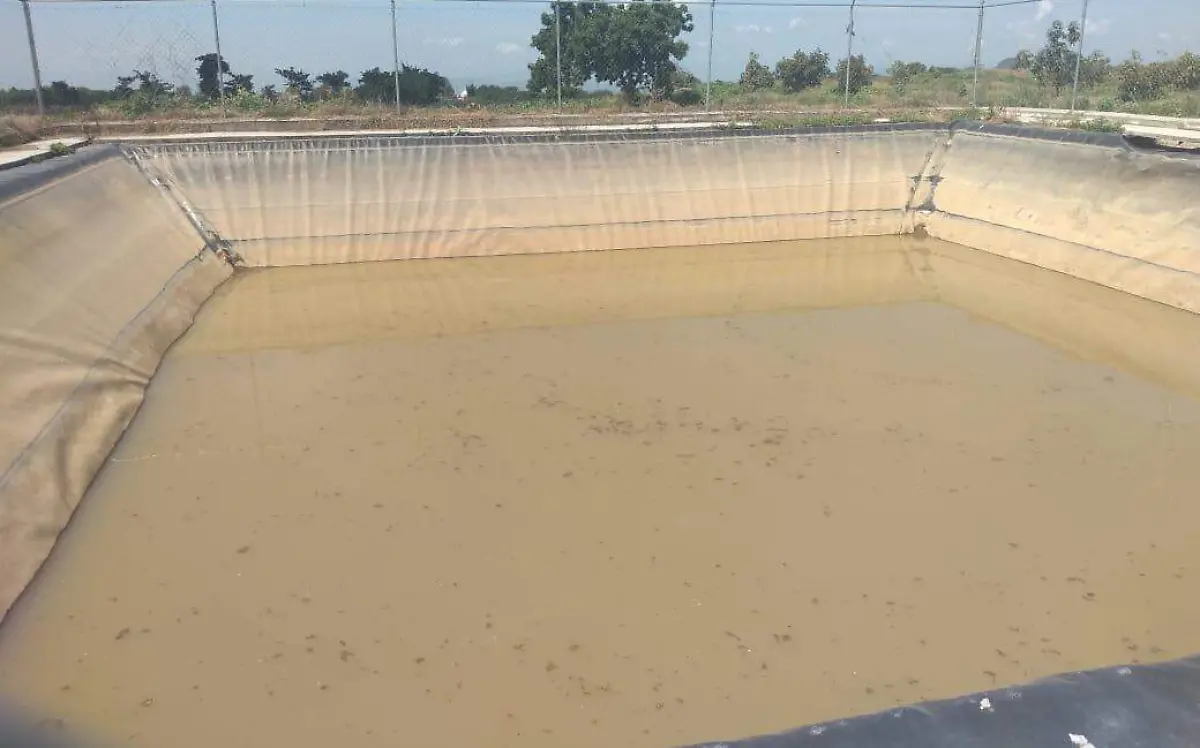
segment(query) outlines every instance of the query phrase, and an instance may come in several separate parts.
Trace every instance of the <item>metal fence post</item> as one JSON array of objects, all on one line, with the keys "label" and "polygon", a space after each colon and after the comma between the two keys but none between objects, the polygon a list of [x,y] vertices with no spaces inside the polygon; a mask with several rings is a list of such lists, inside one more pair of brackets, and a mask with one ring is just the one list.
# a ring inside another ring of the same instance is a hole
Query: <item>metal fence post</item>
[{"label": "metal fence post", "polygon": [[974,54],[974,79],[972,93],[972,107],[978,107],[978,90],[981,60],[982,42],[982,38],[984,26],[985,0],[980,0],[979,4],[977,29]]},{"label": "metal fence post", "polygon": [[397,21],[396,18],[396,4],[395,0],[390,0],[391,28],[393,55],[394,104],[397,111],[399,111],[401,106],[400,98],[399,71],[400,67],[398,53]]},{"label": "metal fence post", "polygon": [[712,69],[713,59],[714,25],[715,27],[715,0],[710,0],[710,28],[709,41],[707,55],[707,73],[705,95],[705,112],[711,112]]},{"label": "metal fence post", "polygon": [[45,109],[40,70],[33,27],[29,0],[21,0],[23,8],[25,24],[35,86],[35,92],[38,115],[45,115]]},{"label": "metal fence post", "polygon": [[556,71],[556,89],[557,105],[560,115],[562,110],[562,86],[561,33],[561,4],[556,1],[551,3],[555,16]]},{"label": "metal fence post", "polygon": [[1071,113],[1075,111],[1080,74],[1086,30],[1088,10],[1088,0],[1083,1],[1079,43],[1077,49],[1070,108]]},{"label": "metal fence post", "polygon": [[845,87],[845,107],[849,108],[851,79],[853,40],[854,37],[855,17],[854,13],[857,0],[851,0],[849,23],[847,29],[847,51],[846,64]]},{"label": "metal fence post", "polygon": [[224,62],[221,50],[217,7],[216,0],[210,0],[214,37],[216,52],[216,73],[218,94],[223,118],[227,116],[224,87],[224,72],[223,68]]}]

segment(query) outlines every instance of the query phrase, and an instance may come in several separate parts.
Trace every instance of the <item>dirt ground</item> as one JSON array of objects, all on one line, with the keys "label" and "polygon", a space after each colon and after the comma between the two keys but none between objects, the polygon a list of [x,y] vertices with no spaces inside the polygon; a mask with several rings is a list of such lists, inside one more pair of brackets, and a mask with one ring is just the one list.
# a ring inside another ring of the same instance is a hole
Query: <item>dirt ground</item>
[{"label": "dirt ground", "polygon": [[1066,670],[1177,657],[1200,650],[1200,505],[1197,318],[949,244],[876,240],[382,263],[244,272],[222,288],[164,362],[144,405],[45,568],[0,630],[0,695],[73,729],[128,744],[179,748],[266,745],[666,745],[742,736],[1019,682]]}]

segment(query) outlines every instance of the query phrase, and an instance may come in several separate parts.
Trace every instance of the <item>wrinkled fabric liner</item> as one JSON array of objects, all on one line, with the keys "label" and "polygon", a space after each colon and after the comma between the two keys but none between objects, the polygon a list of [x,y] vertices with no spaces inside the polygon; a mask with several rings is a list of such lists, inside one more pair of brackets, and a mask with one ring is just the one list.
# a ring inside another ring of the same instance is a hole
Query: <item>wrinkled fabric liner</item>
[{"label": "wrinkled fabric liner", "polygon": [[1200,159],[1133,149],[1118,136],[991,125],[960,124],[760,132],[714,131],[679,134],[380,136],[144,144],[136,147],[149,165],[186,195],[194,208],[250,267],[398,259],[679,246],[880,235],[916,231],[1064,273],[1189,311],[1200,312],[1200,260],[1194,250],[1200,227]]},{"label": "wrinkled fabric liner", "polygon": [[75,169],[49,172],[43,184],[0,205],[0,412],[6,414],[0,424],[0,613],[6,612],[43,562],[93,478],[139,407],[146,387],[167,349],[190,325],[196,311],[232,270],[228,264],[207,251],[180,211],[116,152],[98,160],[86,160]]},{"label": "wrinkled fabric liner", "polygon": [[610,134],[585,139],[489,136],[436,138],[370,137],[293,141],[145,145],[139,149],[147,166],[175,185],[195,210],[251,266],[303,265],[430,257],[448,257],[723,244],[900,233],[913,182],[938,136],[937,130],[916,129],[882,133],[847,131],[740,136],[719,132],[669,139]]},{"label": "wrinkled fabric liner", "polygon": [[1175,307],[1200,313],[1200,164],[1200,160],[1136,151],[1126,146],[1021,137],[1022,130],[974,131],[957,129],[930,159],[917,203],[924,208],[914,217],[932,236],[1063,273]]}]

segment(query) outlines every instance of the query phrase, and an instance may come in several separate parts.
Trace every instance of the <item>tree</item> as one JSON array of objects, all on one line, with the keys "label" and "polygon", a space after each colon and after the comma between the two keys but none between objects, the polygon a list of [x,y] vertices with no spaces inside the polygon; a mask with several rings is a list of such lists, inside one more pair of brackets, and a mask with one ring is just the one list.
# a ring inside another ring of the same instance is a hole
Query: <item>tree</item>
[{"label": "tree", "polygon": [[1019,69],[1027,67],[1040,84],[1053,87],[1056,94],[1074,81],[1075,71],[1078,66],[1080,85],[1087,87],[1094,86],[1108,78],[1112,70],[1111,60],[1102,52],[1098,51],[1080,59],[1078,48],[1083,38],[1079,24],[1073,22],[1066,26],[1060,21],[1054,21],[1046,32],[1046,44],[1035,55],[1025,51],[1019,52],[1017,63]]},{"label": "tree", "polygon": [[1020,50],[1013,59],[1012,65],[1014,70],[1029,70],[1033,67],[1034,55],[1030,50]]},{"label": "tree", "polygon": [[292,96],[306,102],[313,98],[314,86],[309,73],[292,67],[287,68],[276,68],[275,73],[285,80],[285,91]]},{"label": "tree", "polygon": [[[529,90],[540,93],[551,93],[556,89],[559,63],[557,37],[561,42],[561,61],[564,92],[576,90],[591,78],[617,86],[628,100],[633,100],[640,90],[647,89],[655,99],[669,97],[675,88],[678,63],[687,53],[689,46],[678,37],[692,30],[692,17],[687,7],[667,0],[633,0],[626,4],[612,5],[596,2],[570,3],[554,2],[550,13],[542,14],[541,29],[532,37],[531,45],[540,52],[539,59],[530,66]],[[556,15],[560,27],[556,32]]]},{"label": "tree", "polygon": [[760,63],[758,53],[752,52],[739,79],[739,84],[748,91],[754,91],[772,88],[776,81],[775,74],[766,66]]},{"label": "tree", "polygon": [[649,89],[655,98],[667,97],[674,91],[674,77],[678,62],[686,55],[689,46],[678,38],[683,33],[693,31],[692,16],[686,5],[679,5],[667,0],[635,0],[625,5],[610,6],[611,12],[592,15],[590,25],[595,29],[593,53],[595,79],[617,86],[629,101],[633,101],[640,89]]},{"label": "tree", "polygon": [[667,99],[681,106],[693,106],[703,102],[703,95],[704,84],[697,76],[675,64],[674,71],[670,74],[667,89],[651,90],[651,96],[657,99]]},{"label": "tree", "polygon": [[394,91],[393,71],[383,71],[379,66],[365,71],[359,76],[359,83],[355,90],[356,95],[363,100],[381,103],[389,103],[393,101]]},{"label": "tree", "polygon": [[[556,56],[561,42],[563,96],[572,96],[577,94],[585,82],[593,76],[594,65],[589,36],[593,16],[611,12],[611,7],[601,2],[552,2],[550,12],[541,14],[541,27],[531,39],[531,46],[540,53],[537,60],[529,65],[530,77],[527,87],[530,92],[548,96],[556,93],[558,82],[558,70],[556,64]],[[555,13],[559,15],[559,28],[556,35]]]},{"label": "tree", "polygon": [[704,95],[699,89],[688,87],[690,88],[678,88],[673,91],[669,97],[672,102],[680,106],[695,106],[704,102]]},{"label": "tree", "polygon": [[1081,37],[1080,24],[1073,22],[1065,27],[1061,21],[1054,21],[1046,33],[1046,43],[1033,57],[1030,67],[1031,72],[1040,84],[1052,86],[1056,94],[1073,80],[1077,54],[1072,48],[1079,44]]},{"label": "tree", "polygon": [[113,98],[117,100],[124,111],[129,114],[137,115],[149,112],[170,100],[175,92],[173,84],[163,81],[153,72],[134,70],[132,75],[118,77],[118,82],[112,93]]},{"label": "tree", "polygon": [[466,87],[468,101],[485,105],[508,105],[521,103],[529,100],[532,96],[528,91],[514,86],[480,85],[471,84]]},{"label": "tree", "polygon": [[54,81],[45,90],[45,104],[49,106],[78,106],[82,101],[82,95],[80,91],[77,87],[69,85],[64,81]]},{"label": "tree", "polygon": [[435,72],[409,65],[402,64],[399,77],[400,97],[402,103],[417,105],[427,105],[435,103],[439,98],[454,96],[454,89],[446,78]]},{"label": "tree", "polygon": [[791,92],[797,92],[806,88],[818,86],[830,75],[829,65],[830,55],[819,48],[808,54],[798,49],[792,56],[780,60],[776,66],[775,75],[781,83],[784,89]]},{"label": "tree", "polygon": [[317,83],[330,94],[335,96],[340,94],[344,91],[349,88],[349,74],[341,69],[336,71],[323,73],[316,77]]},{"label": "tree", "polygon": [[1081,59],[1079,79],[1080,85],[1086,87],[1092,87],[1102,83],[1110,77],[1112,70],[1111,59],[1101,51],[1096,51]]},{"label": "tree", "polygon": [[199,89],[202,96],[211,99],[217,98],[221,89],[223,77],[231,72],[228,60],[222,57],[220,61],[220,70],[218,75],[217,53],[208,53],[195,58],[198,63],[197,70],[199,81]]},{"label": "tree", "polygon": [[1173,61],[1173,85],[1180,90],[1191,91],[1200,90],[1200,55],[1190,52],[1185,52]]},{"label": "tree", "polygon": [[889,67],[887,72],[894,87],[902,87],[908,83],[914,77],[928,72],[928,68],[925,64],[918,62],[906,62],[897,60]]},{"label": "tree", "polygon": [[118,83],[113,92],[115,99],[128,99],[136,95],[149,100],[155,100],[171,96],[174,90],[174,85],[161,80],[155,73],[142,71],[134,69],[132,76],[118,76]]},{"label": "tree", "polygon": [[[850,57],[850,64],[849,91],[852,95],[872,85],[874,72],[873,67],[865,63],[865,58],[861,54]],[[840,87],[845,88],[847,77],[847,59],[841,59],[838,64],[835,75]]]},{"label": "tree", "polygon": [[400,98],[402,103],[414,105],[428,105],[436,102],[439,97],[454,95],[448,80],[437,73],[421,68],[412,67],[404,64],[397,78],[392,71],[384,71],[377,67],[363,72],[360,77],[355,92],[362,100],[384,103],[390,103],[394,100],[396,80],[399,82]]},{"label": "tree", "polygon": [[253,93],[254,89],[253,82],[253,75],[249,74],[231,74],[225,86],[225,93],[229,96],[233,96],[241,92]]},{"label": "tree", "polygon": [[1161,61],[1144,64],[1140,53],[1134,51],[1129,59],[1116,68],[1116,76],[1118,84],[1118,96],[1122,101],[1131,102],[1152,100],[1163,96],[1172,86],[1174,61]]}]

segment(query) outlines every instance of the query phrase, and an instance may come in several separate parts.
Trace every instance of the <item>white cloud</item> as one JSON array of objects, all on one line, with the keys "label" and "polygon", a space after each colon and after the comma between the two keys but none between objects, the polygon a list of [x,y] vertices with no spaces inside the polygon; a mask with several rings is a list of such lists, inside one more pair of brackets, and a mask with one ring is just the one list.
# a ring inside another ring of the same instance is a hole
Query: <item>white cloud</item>
[{"label": "white cloud", "polygon": [[523,49],[522,45],[510,42],[501,42],[496,45],[496,49],[499,53],[507,55],[517,53]]},{"label": "white cloud", "polygon": [[1162,41],[1169,41],[1173,38],[1171,34],[1167,32],[1160,32],[1157,34],[1157,38]]},{"label": "white cloud", "polygon": [[440,38],[426,38],[423,44],[435,46],[456,47],[461,45],[465,40],[461,37],[444,37]]},{"label": "white cloud", "polygon": [[1018,21],[1016,22],[1007,22],[1004,27],[1014,36],[1026,44],[1031,44],[1037,41],[1041,34],[1040,29],[1036,29],[1032,21]]},{"label": "white cloud", "polygon": [[793,29],[802,28],[807,26],[807,22],[805,20],[802,16],[795,16],[790,19],[788,23],[788,28]]},{"label": "white cloud", "polygon": [[1053,12],[1054,7],[1053,0],[1041,0],[1037,3],[1035,21],[1040,21]]},{"label": "white cloud", "polygon": [[739,25],[735,26],[735,32],[739,34],[754,33],[770,34],[774,32],[771,26],[761,26],[753,23],[749,24]]},{"label": "white cloud", "polygon": [[1094,36],[1105,36],[1112,28],[1114,22],[1110,19],[1088,19],[1086,26],[1086,34]]}]

